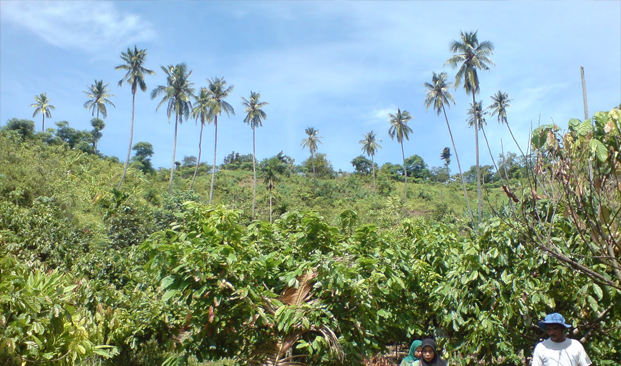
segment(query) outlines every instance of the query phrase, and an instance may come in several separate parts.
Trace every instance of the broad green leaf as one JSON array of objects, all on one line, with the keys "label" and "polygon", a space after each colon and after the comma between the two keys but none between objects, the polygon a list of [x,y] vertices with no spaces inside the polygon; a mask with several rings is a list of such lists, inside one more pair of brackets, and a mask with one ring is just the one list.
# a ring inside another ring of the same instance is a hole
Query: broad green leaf
[{"label": "broad green leaf", "polygon": [[596,156],[600,162],[605,162],[608,158],[608,151],[605,145],[600,141],[596,139],[591,139],[589,142],[589,146],[592,154]]},{"label": "broad green leaf", "polygon": [[169,287],[175,282],[175,278],[171,276],[167,276],[161,280],[161,286],[163,290],[165,290]]},{"label": "broad green leaf", "polygon": [[599,300],[601,301],[603,298],[603,292],[600,286],[595,283],[592,284],[592,285],[594,292]]}]

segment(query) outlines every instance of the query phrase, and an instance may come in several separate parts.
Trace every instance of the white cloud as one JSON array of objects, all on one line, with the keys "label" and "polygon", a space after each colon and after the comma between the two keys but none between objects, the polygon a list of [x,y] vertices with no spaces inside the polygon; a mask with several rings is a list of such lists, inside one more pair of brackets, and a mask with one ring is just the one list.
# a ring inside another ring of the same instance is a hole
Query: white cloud
[{"label": "white cloud", "polygon": [[27,29],[34,33],[48,43],[63,49],[76,49],[91,53],[95,53],[122,44],[128,44],[151,39],[156,35],[152,25],[137,15],[119,11],[113,2],[87,1],[11,1],[2,3],[2,20]]}]

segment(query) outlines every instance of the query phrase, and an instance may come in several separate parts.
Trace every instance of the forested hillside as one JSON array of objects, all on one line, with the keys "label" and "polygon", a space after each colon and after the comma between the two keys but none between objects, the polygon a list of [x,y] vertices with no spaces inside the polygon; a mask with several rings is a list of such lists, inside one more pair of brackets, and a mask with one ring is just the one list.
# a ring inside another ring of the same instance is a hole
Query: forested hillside
[{"label": "forested hillside", "polygon": [[[566,131],[552,124],[533,131],[533,152],[525,164],[502,170],[485,184],[482,221],[468,213],[460,179],[410,178],[405,201],[401,174],[378,168],[376,184],[371,165],[359,158],[355,173],[333,172],[324,155],[298,165],[283,153],[257,163],[257,195],[254,221],[252,155],[229,154],[215,172],[205,164],[194,179],[194,161],[180,162],[169,194],[170,170],[150,167],[148,145],[137,148],[121,188],[116,188],[124,170],[123,162],[99,155],[91,138],[78,141],[92,132],[71,130],[63,123],[57,129],[35,133],[33,121],[12,119],[0,130],[0,324],[0,357],[5,364],[150,365],[216,361],[221,364],[252,363],[358,364],[394,344],[406,345],[420,336],[433,335],[453,364],[525,365],[537,341],[545,335],[535,324],[546,312],[561,311],[574,325],[572,337],[581,340],[597,365],[613,365],[621,363],[621,323],[619,303],[619,220],[620,204],[619,109],[596,113],[592,121],[571,120]],[[475,181],[466,185],[473,212],[477,204]],[[215,173],[212,201],[209,205],[211,173]]]}]

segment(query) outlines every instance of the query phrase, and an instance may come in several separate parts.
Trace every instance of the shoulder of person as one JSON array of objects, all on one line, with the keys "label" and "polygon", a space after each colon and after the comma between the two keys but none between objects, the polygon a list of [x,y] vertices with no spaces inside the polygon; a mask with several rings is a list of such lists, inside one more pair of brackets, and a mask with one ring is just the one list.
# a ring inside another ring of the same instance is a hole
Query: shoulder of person
[{"label": "shoulder of person", "polygon": [[575,347],[584,348],[582,344],[579,340],[569,338],[567,338],[571,340],[571,346]]}]

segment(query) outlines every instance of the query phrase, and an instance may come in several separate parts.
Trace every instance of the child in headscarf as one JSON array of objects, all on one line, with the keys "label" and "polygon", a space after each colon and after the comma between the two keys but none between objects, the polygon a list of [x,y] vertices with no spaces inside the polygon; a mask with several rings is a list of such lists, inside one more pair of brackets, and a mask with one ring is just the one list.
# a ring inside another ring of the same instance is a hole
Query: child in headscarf
[{"label": "child in headscarf", "polygon": [[448,364],[440,358],[436,351],[436,342],[432,339],[428,338],[423,340],[421,345],[422,351],[422,357],[420,361],[420,366],[445,366]]},{"label": "child in headscarf", "polygon": [[405,357],[400,364],[400,366],[418,366],[421,355],[422,348],[421,347],[422,341],[418,340],[416,340],[412,342],[409,352],[408,356]]}]

